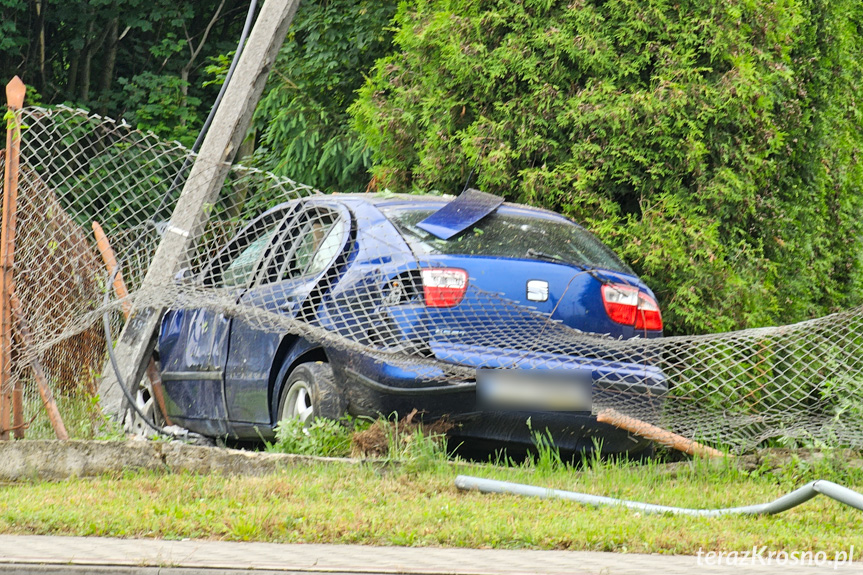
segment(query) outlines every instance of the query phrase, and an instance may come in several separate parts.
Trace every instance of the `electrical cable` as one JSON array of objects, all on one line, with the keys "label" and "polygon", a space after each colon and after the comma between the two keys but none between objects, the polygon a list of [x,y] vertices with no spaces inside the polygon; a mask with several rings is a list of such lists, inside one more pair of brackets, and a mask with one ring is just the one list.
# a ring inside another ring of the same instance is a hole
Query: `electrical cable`
[{"label": "electrical cable", "polygon": [[[191,161],[191,157],[199,150],[217,112],[244,49],[254,18],[257,6],[257,0],[251,0],[237,48],[217,97],[191,149],[191,153],[186,155],[182,166],[174,178],[169,188],[163,196],[154,214],[158,214],[167,204],[169,199],[179,186],[181,180]],[[109,313],[107,309],[103,314],[103,323],[109,360],[120,388],[126,400],[139,417],[152,429],[158,433],[165,433],[163,428],[159,426],[145,415],[135,401],[123,380],[117,360],[113,350],[114,342],[111,336],[111,330]],[[122,254],[117,260],[116,264],[109,275],[108,286],[112,285],[127,256]],[[145,235],[141,234],[127,247],[126,254],[130,253],[142,240]],[[106,290],[103,303],[106,307],[109,302],[110,290]]]},{"label": "electrical cable", "polygon": [[153,214],[158,214],[165,206],[169,197],[174,193],[179,186],[180,180],[191,162],[191,156],[198,152],[211,125],[216,112],[223,98],[230,81],[233,75],[240,57],[244,49],[247,38],[252,25],[257,4],[257,0],[252,0],[247,15],[237,48],[219,92],[209,113],[191,149],[192,153],[186,155],[182,166],[177,173],[168,190],[163,196],[161,202]]}]

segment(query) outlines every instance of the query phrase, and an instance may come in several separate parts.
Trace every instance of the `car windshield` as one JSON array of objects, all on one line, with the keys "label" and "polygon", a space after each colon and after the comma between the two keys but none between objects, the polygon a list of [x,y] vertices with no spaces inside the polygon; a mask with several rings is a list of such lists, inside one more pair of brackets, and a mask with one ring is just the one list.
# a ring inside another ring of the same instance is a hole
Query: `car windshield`
[{"label": "car windshield", "polygon": [[463,232],[447,240],[436,237],[415,225],[436,211],[399,206],[383,209],[384,213],[399,229],[417,255],[444,254],[486,255],[500,257],[557,261],[589,268],[596,268],[631,274],[632,270],[609,249],[583,228],[567,221],[533,216],[523,212],[498,211],[484,218]]}]

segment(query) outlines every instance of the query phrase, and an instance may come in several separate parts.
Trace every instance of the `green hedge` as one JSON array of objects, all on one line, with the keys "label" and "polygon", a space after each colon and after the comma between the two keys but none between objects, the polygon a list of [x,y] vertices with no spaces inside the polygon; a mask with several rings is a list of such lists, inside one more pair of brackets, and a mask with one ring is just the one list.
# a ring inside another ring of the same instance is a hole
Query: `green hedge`
[{"label": "green hedge", "polygon": [[863,129],[858,92],[863,64],[863,4],[857,0],[608,0],[421,0],[402,4],[395,18],[395,53],[377,62],[351,110],[354,126],[374,154],[373,173],[379,189],[458,192],[475,164],[475,183],[483,190],[560,211],[583,223],[626,258],[659,295],[669,333],[702,333],[796,321],[855,305],[861,302],[861,221],[863,202],[860,154]]}]

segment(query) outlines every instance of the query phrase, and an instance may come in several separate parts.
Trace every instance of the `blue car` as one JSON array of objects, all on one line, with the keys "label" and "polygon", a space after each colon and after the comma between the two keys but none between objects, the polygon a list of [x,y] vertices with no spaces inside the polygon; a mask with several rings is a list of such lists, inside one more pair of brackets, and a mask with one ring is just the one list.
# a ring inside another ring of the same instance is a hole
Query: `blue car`
[{"label": "blue car", "polygon": [[195,294],[213,293],[212,303],[204,294],[179,301],[163,318],[157,348],[168,413],[173,422],[204,435],[249,440],[272,439],[277,422],[288,417],[310,422],[315,417],[405,415],[415,409],[427,420],[447,417],[455,426],[451,432],[456,440],[498,447],[530,445],[529,417],[534,430],[548,429],[559,447],[573,451],[590,450],[598,438],[605,452],[638,452],[649,443],[595,419],[596,407],[620,401],[660,407],[668,384],[649,354],[615,354],[619,341],[662,336],[662,317],[654,294],[616,255],[582,227],[553,212],[509,203],[491,195],[469,189],[458,197],[382,194],[315,195],[277,205],[247,225],[194,277]]}]

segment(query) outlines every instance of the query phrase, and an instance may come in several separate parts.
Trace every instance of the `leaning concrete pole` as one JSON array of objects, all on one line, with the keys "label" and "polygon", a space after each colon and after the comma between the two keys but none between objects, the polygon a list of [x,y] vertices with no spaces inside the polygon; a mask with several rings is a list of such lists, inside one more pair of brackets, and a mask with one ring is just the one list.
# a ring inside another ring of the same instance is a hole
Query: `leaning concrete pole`
[{"label": "leaning concrete pole", "polygon": [[[187,179],[171,218],[140,288],[143,295],[171,287],[174,276],[183,266],[195,239],[206,222],[207,207],[214,203],[223,185],[233,159],[248,130],[254,110],[260,98],[267,78],[298,6],[300,0],[266,0],[258,16],[225,94]],[[143,306],[132,312],[114,349],[123,382],[134,393],[135,387],[141,379],[152,354],[158,328],[164,309]],[[115,373],[109,361],[99,386],[102,410],[109,415],[120,416],[124,399]]]}]

